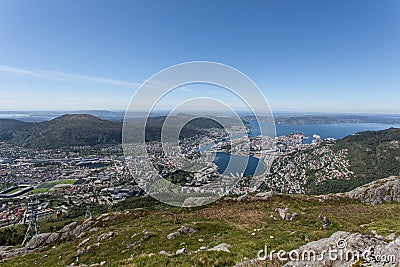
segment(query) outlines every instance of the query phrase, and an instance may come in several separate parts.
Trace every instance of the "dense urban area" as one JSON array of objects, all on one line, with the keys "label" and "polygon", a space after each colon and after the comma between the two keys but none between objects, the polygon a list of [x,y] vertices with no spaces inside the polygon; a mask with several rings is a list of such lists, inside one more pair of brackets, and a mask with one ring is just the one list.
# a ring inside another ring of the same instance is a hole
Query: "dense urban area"
[{"label": "dense urban area", "polygon": [[[29,216],[28,203],[38,198],[37,217],[61,218],[68,215],[78,207],[88,212],[96,206],[111,206],[128,198],[141,196],[146,194],[136,182],[141,180],[136,176],[145,176],[143,161],[140,157],[129,157],[126,161],[120,145],[77,146],[54,149],[31,149],[0,142],[0,177],[1,191],[0,227],[28,222]],[[209,157],[218,152],[251,155],[260,159],[260,164],[267,165],[273,156],[275,160],[269,172],[264,172],[256,177],[261,181],[257,190],[291,193],[304,193],[310,176],[319,181],[336,177],[349,178],[353,174],[349,169],[349,163],[346,150],[334,151],[329,147],[335,140],[323,140],[316,134],[311,142],[305,143],[306,137],[299,133],[276,137],[274,144],[276,149],[271,150],[271,143],[263,147],[261,143],[271,141],[267,138],[259,136],[250,138],[246,135],[237,138],[229,139],[224,130],[216,128],[203,130],[208,134],[184,139],[180,145],[181,151],[189,160],[198,160],[205,156],[204,167],[194,172],[179,171],[180,161],[174,162],[173,150],[168,148],[168,143],[148,142],[146,148],[154,167],[158,174],[174,183],[179,184],[186,190],[195,192],[205,187],[223,195],[246,193],[256,189],[249,187],[249,178],[240,173],[221,174],[217,165]],[[127,164],[133,164],[137,172],[133,171],[134,180]],[[208,151],[201,151],[201,147],[209,146]],[[313,153],[302,153],[311,149]],[[227,184],[234,187],[227,190]],[[240,133],[240,129],[235,128],[236,133]],[[168,150],[170,157],[165,157]]]}]

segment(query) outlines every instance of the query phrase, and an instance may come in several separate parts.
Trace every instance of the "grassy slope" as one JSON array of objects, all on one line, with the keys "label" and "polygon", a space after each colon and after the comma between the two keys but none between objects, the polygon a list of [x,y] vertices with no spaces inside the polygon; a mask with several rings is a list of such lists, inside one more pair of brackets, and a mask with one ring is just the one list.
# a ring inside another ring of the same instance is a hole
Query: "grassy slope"
[{"label": "grassy slope", "polygon": [[[310,240],[315,240],[326,237],[339,230],[370,233],[373,228],[380,234],[387,235],[391,229],[400,234],[400,222],[397,217],[400,212],[400,204],[396,203],[371,206],[348,200],[332,200],[321,202],[316,199],[302,195],[291,196],[275,196],[271,201],[243,202],[237,202],[229,200],[223,200],[205,207],[190,209],[169,208],[156,211],[141,209],[130,210],[128,214],[111,215],[109,219],[100,222],[101,232],[91,233],[80,239],[74,238],[60,244],[52,244],[29,255],[14,258],[1,262],[1,266],[64,266],[74,262],[78,244],[85,238],[90,237],[90,241],[84,245],[92,245],[91,249],[79,258],[78,262],[87,264],[98,263],[105,260],[108,266],[219,266],[233,265],[247,258],[255,258],[258,250],[262,249],[266,243],[272,249],[284,249],[288,250],[296,248]],[[181,247],[181,242],[185,242],[188,249],[193,251],[199,249],[201,245],[210,247],[224,242],[230,244],[232,253],[218,252],[204,252],[187,255],[176,255],[169,257],[157,254],[162,250],[173,253]],[[280,217],[274,210],[278,207],[288,207],[291,212],[307,212],[294,222],[282,221],[275,221],[270,216]],[[166,239],[166,235],[178,229],[182,225],[198,228],[199,232],[191,236],[183,235],[171,240]],[[140,233],[144,230],[150,231],[150,238],[139,245],[126,249],[127,245],[140,239],[143,235],[139,235],[131,238],[134,234]],[[95,246],[98,235],[112,231],[118,234],[114,239],[101,241],[100,248]],[[320,214],[326,214],[333,224],[326,229],[321,229]],[[204,242],[198,242],[200,237]],[[366,225],[363,229],[359,225]],[[254,228],[261,229],[255,232]],[[49,225],[43,227],[48,229]]]}]

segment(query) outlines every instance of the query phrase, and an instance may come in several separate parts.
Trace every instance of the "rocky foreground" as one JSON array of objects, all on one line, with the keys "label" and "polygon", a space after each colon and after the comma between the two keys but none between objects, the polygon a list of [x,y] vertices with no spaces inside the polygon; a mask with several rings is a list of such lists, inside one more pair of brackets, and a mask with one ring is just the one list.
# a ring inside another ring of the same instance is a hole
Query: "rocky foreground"
[{"label": "rocky foreground", "polygon": [[[0,266],[30,266],[34,263],[40,266],[152,266],[156,264],[176,266],[192,266],[191,261],[196,266],[265,266],[267,260],[274,266],[400,266],[400,205],[395,203],[400,202],[400,177],[390,177],[365,185],[347,193],[321,196],[287,195],[268,193],[224,198],[216,203],[192,210],[172,208],[158,211],[138,209],[110,213],[67,224],[58,231],[40,234],[32,238],[25,246],[9,247],[0,247]],[[286,255],[285,259],[280,259],[276,253],[269,258],[261,259],[257,258],[257,252],[267,244],[277,250],[282,248],[291,253],[294,259]],[[303,254],[312,258],[301,258]],[[330,250],[334,255],[329,255]]]},{"label": "rocky foreground", "polygon": [[329,237],[308,243],[293,252],[293,259],[285,264],[284,267],[299,266],[307,266],[311,267],[328,266],[336,267],[359,266],[400,266],[400,237],[395,238],[394,235],[387,237],[364,235],[357,233],[351,233],[339,231]]}]

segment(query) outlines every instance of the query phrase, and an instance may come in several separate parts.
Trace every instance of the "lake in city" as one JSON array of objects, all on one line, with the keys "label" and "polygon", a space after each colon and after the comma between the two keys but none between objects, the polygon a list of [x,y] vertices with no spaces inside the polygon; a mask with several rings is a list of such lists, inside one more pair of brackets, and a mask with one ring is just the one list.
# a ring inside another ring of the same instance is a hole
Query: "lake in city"
[{"label": "lake in city", "polygon": [[217,152],[215,156],[214,163],[216,163],[219,168],[218,171],[221,174],[230,175],[231,173],[235,175],[243,173],[244,176],[259,175],[263,173],[265,169],[265,165],[257,158],[252,156],[247,156],[249,157],[238,155],[234,155],[223,152]]}]

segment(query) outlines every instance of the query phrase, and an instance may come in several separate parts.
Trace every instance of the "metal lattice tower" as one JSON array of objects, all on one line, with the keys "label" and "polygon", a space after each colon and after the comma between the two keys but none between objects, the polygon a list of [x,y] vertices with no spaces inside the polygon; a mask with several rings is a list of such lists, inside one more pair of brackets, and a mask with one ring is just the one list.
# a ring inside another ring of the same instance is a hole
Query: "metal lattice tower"
[{"label": "metal lattice tower", "polygon": [[30,197],[30,201],[27,206],[29,221],[28,227],[22,244],[23,245],[28,241],[34,236],[38,235],[40,233],[37,220],[38,217],[37,212],[37,208],[39,204],[39,202],[37,198],[37,195],[35,195],[35,199],[34,201],[32,197]]},{"label": "metal lattice tower", "polygon": [[92,217],[90,208],[90,204],[88,203],[86,206],[86,211],[85,218],[89,218]]}]

